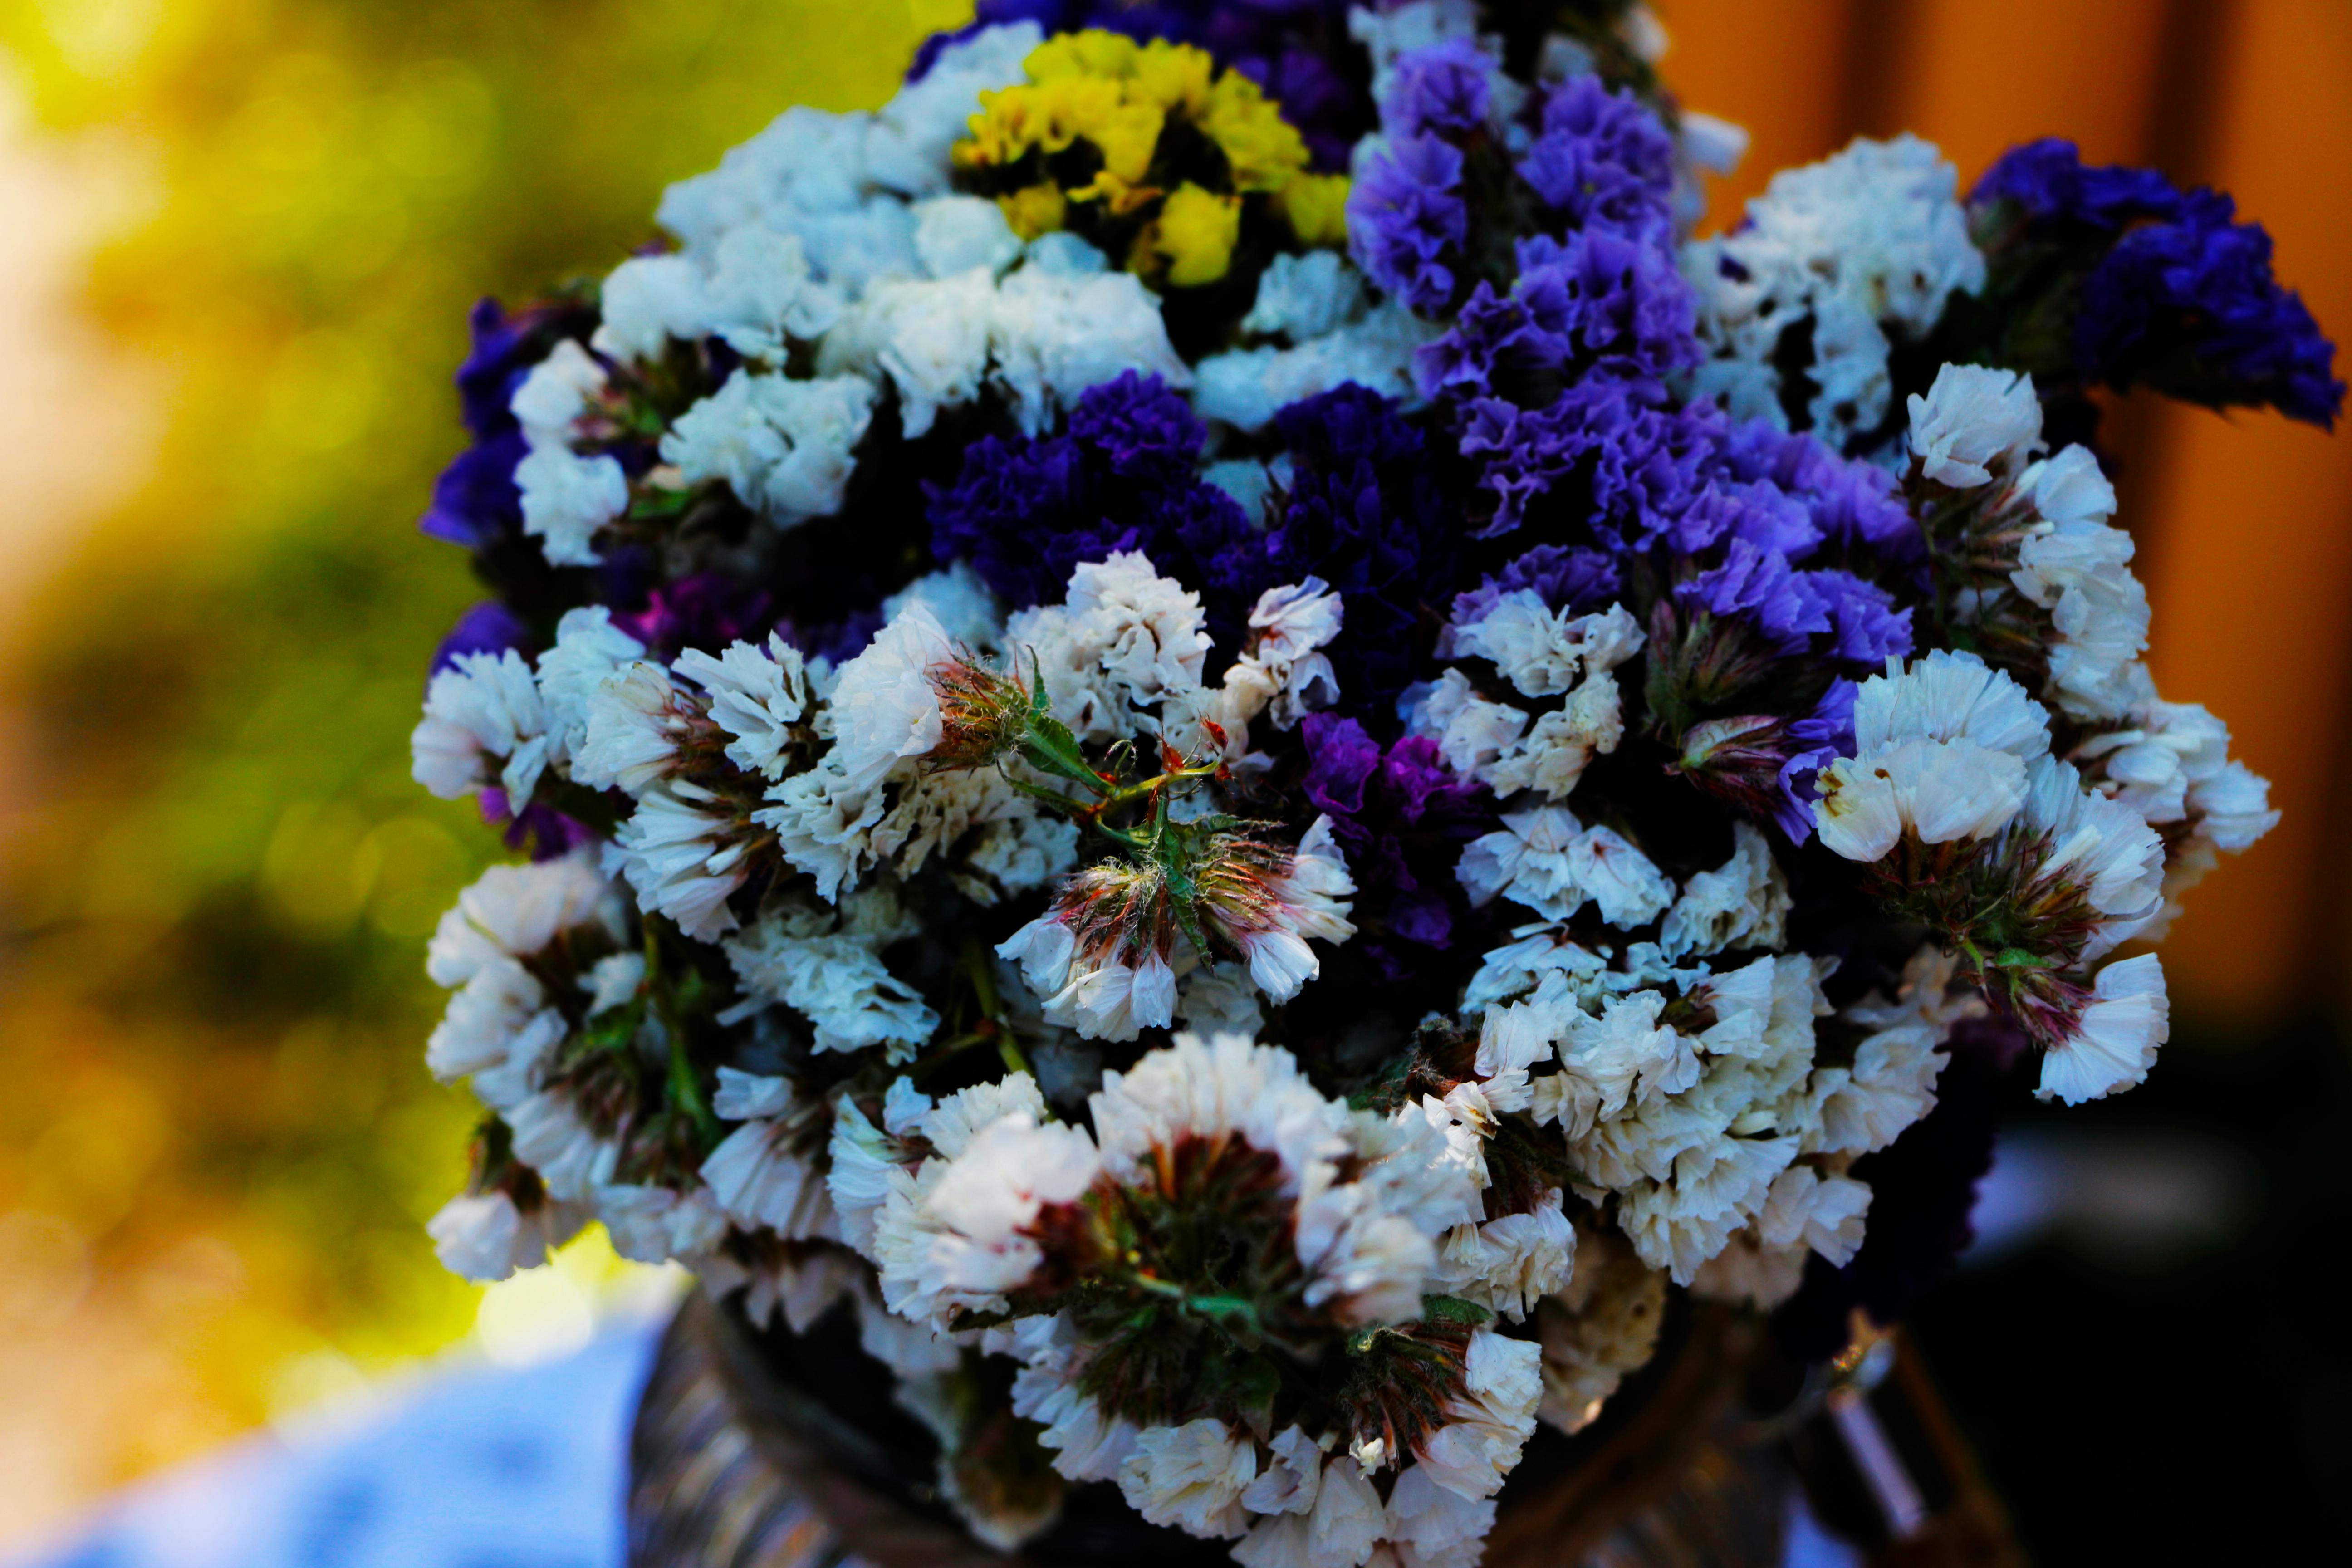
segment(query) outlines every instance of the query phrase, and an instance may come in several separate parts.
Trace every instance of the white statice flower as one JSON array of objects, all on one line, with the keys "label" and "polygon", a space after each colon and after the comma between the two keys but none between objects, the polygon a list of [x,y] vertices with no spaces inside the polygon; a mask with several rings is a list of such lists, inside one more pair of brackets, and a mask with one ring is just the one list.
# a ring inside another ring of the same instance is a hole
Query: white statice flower
[{"label": "white statice flower", "polygon": [[845,1094],[836,1101],[828,1150],[826,1182],[845,1241],[869,1258],[873,1254],[877,1216],[887,1198],[895,1178],[917,1163],[905,1141],[920,1128],[921,1119],[933,1109],[933,1101],[904,1077],[894,1079],[885,1097],[882,1124],[878,1129],[853,1100]]},{"label": "white statice flower", "polygon": [[826,339],[817,366],[824,374],[888,379],[898,394],[905,435],[913,439],[928,433],[940,410],[970,404],[978,396],[991,369],[992,329],[997,304],[997,282],[992,267],[982,263],[949,277],[878,280]]},{"label": "white statice flower", "polygon": [[709,717],[733,737],[724,754],[740,767],[774,781],[785,772],[787,752],[806,732],[813,720],[815,703],[803,656],[779,633],[772,633],[766,647],[738,640],[717,657],[697,648],[682,652],[672,667],[676,673],[700,685],[709,697]]},{"label": "white statice flower", "polygon": [[2048,716],[2007,673],[1991,668],[1973,654],[1937,650],[1906,667],[1890,657],[1886,673],[1862,683],[1853,710],[1858,752],[1822,770],[1812,816],[1824,846],[1845,858],[1867,862],[1885,858],[1906,831],[1927,845],[1991,837],[2009,824],[2026,802],[2027,763],[2049,752]]},{"label": "white statice flower", "polygon": [[746,995],[738,1016],[769,1004],[787,1006],[811,1022],[816,1051],[848,1052],[882,1045],[892,1061],[907,1061],[937,1030],[940,1020],[916,988],[889,973],[872,945],[849,933],[795,935],[793,921],[769,916],[723,945]]},{"label": "white statice flower", "polygon": [[593,1202],[617,1255],[635,1262],[656,1265],[674,1260],[697,1268],[724,1241],[729,1232],[729,1214],[723,1211],[709,1188],[699,1186],[684,1193],[658,1184],[623,1184],[599,1187]]},{"label": "white statice flower", "polygon": [[2017,830],[2033,886],[2038,889],[2073,888],[2102,919],[2083,956],[2094,961],[2139,931],[2160,910],[2165,869],[2164,844],[2157,834],[2132,808],[2105,795],[2084,789],[2075,767],[2046,757],[2036,760],[2029,774],[2027,795]]},{"label": "white statice flower", "polygon": [[1494,1526],[1497,1508],[1492,1499],[1472,1499],[1438,1483],[1428,1470],[1418,1465],[1406,1468],[1392,1487],[1385,1510],[1383,1534],[1398,1562],[1412,1568],[1477,1568],[1486,1537]]},{"label": "white statice flower", "polygon": [[1534,1113],[1538,1123],[1560,1122],[1578,1189],[1592,1201],[1616,1194],[1618,1224],[1643,1262],[1685,1284],[1759,1215],[1776,1177],[1799,1157],[1812,1107],[1801,1091],[1814,1065],[1814,1019],[1831,1012],[1819,989],[1824,961],[1793,955],[1763,958],[1690,985],[1685,991],[1707,1026],[1690,1034],[1665,1017],[1664,994],[1648,989],[1607,997],[1595,1013],[1563,1007],[1549,1026],[1559,1038],[1561,1072],[1534,1079]]},{"label": "white statice flower", "polygon": [[[1194,406],[1202,418],[1250,435],[1266,430],[1280,409],[1349,384],[1363,386],[1412,409],[1423,401],[1412,371],[1414,352],[1441,334],[1443,324],[1421,320],[1399,302],[1384,301],[1316,335],[1295,339],[1293,347],[1267,345],[1230,350],[1203,358],[1195,369]],[[1286,318],[1283,326],[1248,330],[1294,331]],[[1336,255],[1317,251],[1302,261]],[[1286,300],[1276,308],[1286,313],[1296,308]]]},{"label": "white statice flower", "polygon": [[1174,1018],[1176,975],[1169,957],[1151,948],[1139,952],[1080,951],[1068,925],[1051,909],[996,946],[996,954],[1019,964],[1023,981],[1038,1000],[1045,1021],[1090,1038],[1120,1043],[1137,1038],[1144,1027],[1166,1027]]},{"label": "white statice flower", "polygon": [[1448,668],[1435,681],[1410,687],[1399,701],[1407,734],[1433,738],[1448,767],[1460,776],[1485,779],[1498,762],[1517,749],[1528,726],[1529,715],[1523,710],[1481,697],[1463,671]]},{"label": "white statice flower", "polygon": [[1356,932],[1350,917],[1355,884],[1327,816],[1318,816],[1278,873],[1216,868],[1204,879],[1202,909],[1204,925],[1240,948],[1252,984],[1273,1003],[1287,1003],[1320,971],[1320,963],[1308,942],[1343,943]]},{"label": "white statice flower", "polygon": [[1535,1321],[1543,1360],[1544,1396],[1539,1417],[1563,1433],[1572,1434],[1591,1423],[1625,1377],[1648,1363],[1654,1352],[1666,1305],[1666,1275],[1643,1264],[1622,1236],[1603,1228],[1580,1232],[1576,1265],[1564,1288],[1539,1304]]},{"label": "white statice flower", "polygon": [[1302,255],[1278,254],[1259,276],[1252,309],[1241,322],[1243,332],[1264,337],[1279,337],[1297,343],[1321,337],[1360,317],[1370,303],[1369,286],[1352,264],[1337,251],[1318,249]]},{"label": "white statice flower", "polygon": [[597,1132],[559,1089],[535,1093],[504,1113],[516,1159],[536,1171],[551,1198],[576,1203],[592,1203],[598,1189],[611,1184],[619,1155],[618,1143]]},{"label": "white statice flower", "polygon": [[809,380],[739,371],[719,389],[680,415],[660,440],[660,454],[690,486],[722,480],[746,506],[783,528],[838,512],[856,464],[856,449],[870,425],[875,397],[875,384],[862,376],[836,374]]},{"label": "white statice flower", "polygon": [[497,654],[464,652],[434,675],[427,688],[423,718],[411,735],[412,777],[439,798],[456,799],[478,791],[492,781],[488,770],[493,759],[506,759],[495,778],[517,811],[528,801],[549,759],[549,715],[528,664],[512,649]]},{"label": "white statice flower", "polygon": [[607,678],[590,694],[584,709],[584,736],[571,763],[574,779],[597,789],[616,787],[639,798],[677,771],[679,742],[690,733],[700,712],[683,700],[667,668],[651,661],[638,659]]},{"label": "white statice flower", "polygon": [[703,331],[719,337],[735,352],[751,359],[781,363],[787,353],[787,339],[813,342],[836,321],[844,305],[838,291],[814,279],[800,240],[761,226],[746,225],[726,233],[716,246],[711,271],[702,285]]},{"label": "white statice flower", "polygon": [[1944,1045],[1954,1024],[1984,1015],[1987,1005],[1973,988],[1956,984],[1957,960],[1929,943],[1906,963],[1896,996],[1892,1002],[1876,993],[1842,1010],[1842,1020],[1864,1032],[1846,1065],[1820,1065],[1800,1092],[1807,1103],[1789,1118],[1805,1128],[1802,1153],[1858,1155],[1884,1149],[1936,1105],[1935,1085],[1947,1060]]},{"label": "white statice flower", "polygon": [[585,927],[600,932],[607,942],[618,944],[625,935],[625,910],[611,883],[584,858],[568,857],[530,864],[492,866],[459,895],[457,904],[443,915],[427,947],[426,972],[434,983],[451,989],[467,984],[486,969],[539,954],[566,931]]},{"label": "white statice flower", "polygon": [[558,624],[555,641],[537,660],[538,687],[544,710],[551,763],[569,763],[585,743],[590,700],[604,681],[646,653],[645,644],[613,624],[609,606],[587,605],[566,611]]},{"label": "white statice flower", "polygon": [[795,105],[750,141],[728,152],[718,169],[670,186],[660,204],[659,222],[685,243],[688,256],[706,257],[738,228],[758,226],[801,240],[815,275],[853,294],[876,277],[919,275],[914,220],[906,201],[946,192],[951,171],[949,151],[979,107],[979,93],[1024,79],[1024,60],[1044,36],[1035,23],[1025,22],[983,28],[942,48],[921,81],[908,83],[880,110],[834,113]]},{"label": "white statice flower", "polygon": [[815,1167],[803,1141],[808,1134],[787,1117],[789,1103],[771,1114],[747,1120],[730,1132],[706,1158],[698,1171],[719,1207],[729,1216],[746,1226],[763,1226],[790,1241],[839,1234],[824,1176]]},{"label": "white statice flower", "polygon": [[2030,374],[1983,366],[1946,363],[1926,395],[1912,394],[1908,401],[1910,450],[1927,479],[1958,489],[1989,484],[1997,474],[2017,474],[2042,447],[2042,410]]},{"label": "white statice flower", "polygon": [[684,779],[671,779],[640,795],[635,811],[619,827],[604,855],[606,870],[627,879],[646,910],[668,916],[689,938],[711,942],[740,923],[727,900],[750,877],[749,854],[755,841],[744,833],[737,809],[711,792]]},{"label": "white statice flower", "polygon": [[843,771],[837,760],[830,758],[816,768],[789,775],[767,792],[768,804],[751,814],[753,824],[776,833],[779,851],[789,865],[811,877],[821,898],[833,902],[876,863],[870,836],[888,807],[884,791],[872,784],[856,784]]},{"label": "white statice flower", "polygon": [[585,1206],[543,1199],[525,1213],[506,1191],[455,1196],[425,1225],[442,1266],[467,1280],[490,1284],[545,1262],[551,1251],[572,1238],[590,1215]]},{"label": "white statice flower", "polygon": [[1785,921],[1793,906],[1792,897],[1762,832],[1744,820],[1734,825],[1734,854],[1722,867],[1690,877],[1662,923],[1659,945],[1669,959],[1711,954],[1731,948],[1779,949],[1785,939]]},{"label": "white statice flower", "polygon": [[996,203],[985,197],[950,195],[931,198],[914,204],[915,245],[926,272],[934,279],[949,279],[980,267],[993,275],[1003,273],[1023,256],[1024,247]]},{"label": "white statice flower", "polygon": [[563,339],[525,375],[509,400],[509,408],[521,426],[530,448],[567,444],[574,423],[588,410],[591,401],[607,385],[608,373],[576,340]]},{"label": "white statice flower", "polygon": [[2127,568],[2136,549],[2130,536],[2106,523],[2116,506],[2114,493],[2088,449],[2074,445],[2025,470],[2019,487],[2032,497],[2039,521],[2026,531],[2011,581],[2022,596],[2050,612],[2053,639],[2048,651],[2053,700],[2081,718],[2109,721],[2124,716],[2137,698],[2136,662],[2147,646],[2149,610],[2145,589]]},{"label": "white statice flower", "polygon": [[2126,1089],[2144,1080],[2169,1031],[2168,999],[2160,961],[2152,953],[2108,963],[2096,975],[2089,998],[2063,1043],[2045,1049],[2037,1096],[2075,1104]]},{"label": "white statice flower", "polygon": [[592,542],[596,532],[628,510],[629,483],[618,460],[608,454],[585,458],[557,443],[534,447],[516,467],[513,478],[520,492],[523,532],[540,539],[547,560],[556,566],[593,566],[602,561]]},{"label": "white statice flower", "polygon": [[1244,655],[1223,676],[1224,691],[1238,695],[1235,715],[1244,722],[1268,711],[1276,730],[1292,730],[1307,712],[1331,707],[1340,696],[1334,668],[1323,650],[1339,636],[1344,614],[1343,599],[1318,578],[1309,577],[1302,584],[1268,589],[1260,595],[1249,616],[1250,639]]},{"label": "white statice flower", "polygon": [[1144,1428],[1118,1476],[1124,1498],[1150,1523],[1180,1528],[1197,1537],[1229,1540],[1245,1532],[1248,1517],[1239,1500],[1257,1474],[1256,1444],[1245,1434],[1235,1434],[1218,1419],[1203,1418],[1178,1426]]},{"label": "white statice flower", "polygon": [[885,1300],[901,1316],[944,1331],[959,1311],[1002,1310],[1007,1292],[1024,1286],[1044,1258],[1027,1229],[1045,1205],[1072,1203],[1087,1191],[1100,1172],[1100,1158],[1083,1130],[1037,1120],[1043,1110],[1034,1084],[1024,1073],[1024,1100],[975,1128],[957,1149],[947,1148],[939,1133],[945,1105],[926,1117],[926,1131],[941,1151],[910,1178],[895,1182],[876,1226],[875,1247]]},{"label": "white statice flower", "polygon": [[1776,354],[1785,332],[1811,318],[1812,352],[1805,405],[1810,427],[1835,449],[1878,432],[1889,419],[1894,392],[1887,364],[1894,342],[1919,342],[1934,329],[1953,292],[1975,293],[1985,282],[1985,261],[1969,240],[1955,169],[1932,145],[1907,135],[1885,142],[1859,139],[1829,160],[1777,173],[1764,193],[1748,203],[1746,221],[1727,234],[1685,244],[1680,263],[1699,298],[1698,333],[1711,355],[1692,378],[1693,395],[1722,398],[1734,416],[1788,424]]},{"label": "white statice flower", "polygon": [[1328,1453],[1302,1429],[1293,1425],[1273,1437],[1264,1468],[1242,1495],[1242,1504],[1255,1518],[1247,1537],[1232,1550],[1234,1558],[1248,1568],[1357,1568],[1370,1559],[1385,1532],[1385,1505],[1366,1474],[1350,1455]]},{"label": "white statice flower", "polygon": [[943,726],[939,699],[929,671],[955,658],[957,650],[944,629],[919,602],[906,608],[882,629],[862,652],[841,668],[830,700],[836,731],[831,756],[851,789],[868,790],[902,760],[924,757],[938,744]]},{"label": "white statice flower", "polygon": [[1456,874],[1475,906],[1483,906],[1499,894],[1554,921],[1566,920],[1588,901],[1596,903],[1604,921],[1621,929],[1633,929],[1657,919],[1675,901],[1675,889],[1648,858],[1615,830],[1603,826],[1583,827],[1566,808],[1548,805],[1503,816],[1501,829],[1465,847]]},{"label": "white statice flower", "polygon": [[1646,637],[1632,615],[1620,604],[1583,616],[1549,608],[1535,590],[1520,589],[1502,595],[1470,621],[1455,623],[1447,628],[1448,658],[1484,658],[1526,698],[1558,696],[1570,691],[1585,670],[1611,671],[1641,650]]},{"label": "white statice flower", "polygon": [[1434,1283],[1444,1293],[1473,1301],[1514,1322],[1525,1320],[1539,1300],[1563,1287],[1574,1264],[1576,1234],[1563,1214],[1563,1194],[1554,1188],[1530,1211],[1507,1215],[1475,1225],[1465,1223],[1451,1229],[1439,1243]]},{"label": "white statice flower", "polygon": [[1441,1409],[1446,1422],[1418,1446],[1416,1468],[1439,1486],[1472,1500],[1492,1497],[1513,1468],[1533,1429],[1542,1393],[1541,1352],[1538,1344],[1484,1329],[1472,1333],[1467,1352],[1463,1390]]},{"label": "white statice flower", "polygon": [[1485,953],[1465,993],[1461,1009],[1465,1016],[1480,1016],[1496,1005],[1510,1001],[1538,988],[1555,972],[1581,994],[1597,996],[1609,959],[1574,941],[1559,925],[1538,922],[1513,929],[1511,941]]},{"label": "white statice flower", "polygon": [[1210,644],[1199,595],[1158,574],[1145,555],[1129,551],[1076,567],[1064,605],[1033,607],[1014,614],[1005,626],[1004,641],[1019,654],[1024,679],[1043,679],[1055,715],[1080,741],[1109,741],[1132,736],[1147,710],[1172,701],[1176,714],[1183,714],[1201,691],[1203,667]]},{"label": "white statice flower", "polygon": [[1062,1365],[1031,1363],[1016,1374],[1012,1392],[1012,1409],[1016,1415],[1039,1424],[1038,1445],[1053,1455],[1053,1468],[1072,1481],[1118,1480],[1139,1435],[1134,1423],[1108,1415],[1096,1401],[1078,1393]]},{"label": "white statice flower", "polygon": [[1612,671],[1642,648],[1645,636],[1622,605],[1582,616],[1550,610],[1532,590],[1518,590],[1504,595],[1472,620],[1449,626],[1441,637],[1440,657],[1486,659],[1525,697],[1566,696],[1564,705],[1538,715],[1530,728],[1522,710],[1474,696],[1465,678],[1449,669],[1412,719],[1415,731],[1435,734],[1450,763],[1506,795],[1533,789],[1556,801],[1570,795],[1594,755],[1613,752],[1622,737],[1622,696]]},{"label": "white statice flower", "polygon": [[886,625],[911,605],[919,604],[933,616],[952,641],[977,650],[996,650],[1002,647],[1005,616],[997,599],[968,563],[960,560],[945,569],[921,576],[882,601],[882,617]]},{"label": "white statice flower", "polygon": [[593,342],[599,352],[618,359],[648,360],[659,358],[672,338],[690,341],[703,336],[706,316],[701,272],[690,258],[680,254],[631,258],[607,275],[599,291],[600,324]]},{"label": "white statice flower", "polygon": [[1170,343],[1159,304],[1137,277],[1126,272],[1066,274],[1026,266],[1003,279],[990,322],[993,382],[1007,395],[1023,432],[1034,437],[1050,428],[1058,412],[1074,405],[1086,390],[1131,370],[1159,376],[1172,388],[1191,388],[1194,375]]}]

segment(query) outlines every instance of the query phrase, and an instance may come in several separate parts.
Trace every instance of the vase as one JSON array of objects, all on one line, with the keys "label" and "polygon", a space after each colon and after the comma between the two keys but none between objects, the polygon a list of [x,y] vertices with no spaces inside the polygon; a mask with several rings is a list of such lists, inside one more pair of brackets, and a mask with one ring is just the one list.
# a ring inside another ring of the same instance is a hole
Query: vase
[{"label": "vase", "polygon": [[[1226,1545],[1144,1523],[1108,1483],[1071,1488],[1059,1522],[1011,1558],[971,1539],[935,1495],[929,1434],[891,1402],[887,1372],[860,1351],[848,1312],[817,1322],[804,1334],[752,1328],[735,1309],[698,1291],[684,1301],[661,1341],[635,1424],[628,1517],[631,1568],[832,1568],[851,1562],[872,1568],[1003,1568],[1018,1560],[1044,1568],[1213,1568],[1230,1563]],[[1796,1481],[1784,1424],[1756,1419],[1749,1389],[1767,1354],[1760,1324],[1724,1309],[1685,1303],[1669,1314],[1655,1358],[1620,1390],[1591,1426],[1571,1437],[1541,1427],[1503,1492],[1484,1561],[1488,1568],[1641,1568],[1701,1564],[1761,1568],[1782,1562]]]}]

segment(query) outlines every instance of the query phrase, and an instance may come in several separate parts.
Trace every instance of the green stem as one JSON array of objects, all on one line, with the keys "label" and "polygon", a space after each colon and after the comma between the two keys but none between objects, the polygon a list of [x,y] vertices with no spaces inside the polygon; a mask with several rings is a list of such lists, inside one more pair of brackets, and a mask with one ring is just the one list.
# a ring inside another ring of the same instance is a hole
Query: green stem
[{"label": "green stem", "polygon": [[995,1026],[995,1043],[1002,1061],[1008,1069],[1035,1078],[1006,1016],[986,959],[977,942],[967,938],[964,949],[964,963],[982,1012]]},{"label": "green stem", "polygon": [[647,992],[663,1024],[667,1039],[667,1087],[673,1103],[684,1109],[706,1144],[716,1144],[721,1135],[718,1121],[704,1094],[688,1053],[686,1031],[675,1007],[672,993],[661,968],[660,946],[655,921],[649,916],[644,922],[644,942],[647,971]]}]

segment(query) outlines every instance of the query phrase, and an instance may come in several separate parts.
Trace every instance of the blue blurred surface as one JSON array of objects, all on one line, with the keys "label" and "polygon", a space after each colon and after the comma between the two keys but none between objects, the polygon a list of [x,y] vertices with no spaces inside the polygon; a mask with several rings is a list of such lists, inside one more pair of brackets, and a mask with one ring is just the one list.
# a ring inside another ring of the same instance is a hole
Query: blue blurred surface
[{"label": "blue blurred surface", "polygon": [[18,1568],[620,1568],[624,1555],[623,1510],[629,1424],[660,1325],[636,1322],[612,1328],[577,1354],[520,1370],[455,1365],[437,1369],[364,1411],[253,1441],[126,1490],[64,1548],[19,1562]]}]

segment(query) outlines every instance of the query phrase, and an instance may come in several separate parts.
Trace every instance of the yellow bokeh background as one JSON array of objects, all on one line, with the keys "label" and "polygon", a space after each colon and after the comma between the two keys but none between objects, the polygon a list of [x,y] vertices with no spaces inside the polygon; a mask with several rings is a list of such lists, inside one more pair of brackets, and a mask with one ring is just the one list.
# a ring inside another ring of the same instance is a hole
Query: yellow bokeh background
[{"label": "yellow bokeh background", "polygon": [[[434,1264],[420,1225],[461,1180],[468,1107],[423,1073],[420,1049],[439,1000],[421,973],[422,937],[496,845],[464,806],[434,802],[407,782],[405,744],[431,645],[472,596],[462,554],[414,533],[432,477],[460,443],[448,375],[464,353],[467,305],[610,265],[647,237],[656,195],[795,101],[839,109],[879,102],[919,36],[958,18],[952,0],[0,0],[0,275],[49,282],[0,308],[0,1550],[50,1529],[104,1489],[475,1335],[496,1342],[502,1319]],[[1973,174],[2006,143],[2046,131],[2229,188],[2278,236],[2281,268],[2326,323],[2352,331],[2352,6],[2323,0],[1660,0],[1676,45],[1665,66],[1686,102],[1753,127],[1750,161],[1717,195],[1718,219],[1780,164],[1822,155],[1857,131],[1918,130]],[[2287,826],[2207,888],[2168,955],[2186,1014],[2255,1031],[2323,996],[2340,936],[2326,890],[2346,847],[2331,823],[2352,645],[2352,447],[2267,416],[2234,419],[2127,404],[2116,425],[2168,693],[2211,703],[2276,784]],[[619,1267],[593,1242],[564,1263],[574,1294],[594,1291]]]}]

